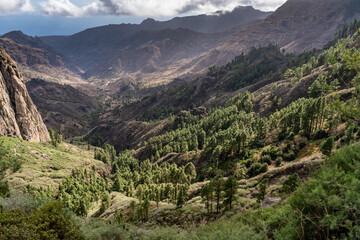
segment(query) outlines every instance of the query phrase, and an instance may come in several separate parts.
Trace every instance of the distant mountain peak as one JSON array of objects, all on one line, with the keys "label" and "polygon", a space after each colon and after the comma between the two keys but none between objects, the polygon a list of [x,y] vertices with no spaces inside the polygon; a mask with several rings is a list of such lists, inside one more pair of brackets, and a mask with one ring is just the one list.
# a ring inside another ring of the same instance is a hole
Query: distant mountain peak
[{"label": "distant mountain peak", "polygon": [[151,24],[156,22],[157,21],[152,18],[148,18],[144,20],[143,20],[141,24],[139,25],[147,24]]}]

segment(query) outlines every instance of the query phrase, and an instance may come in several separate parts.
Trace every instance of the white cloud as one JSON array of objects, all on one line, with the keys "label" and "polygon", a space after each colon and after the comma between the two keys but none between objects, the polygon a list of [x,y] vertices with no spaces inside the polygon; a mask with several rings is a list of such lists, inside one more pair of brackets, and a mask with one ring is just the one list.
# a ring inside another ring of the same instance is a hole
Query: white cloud
[{"label": "white cloud", "polygon": [[70,17],[80,17],[81,15],[82,9],[78,7],[72,3],[68,0],[49,0],[46,2],[41,2],[40,5],[42,8],[43,12],[47,15],[53,15]]},{"label": "white cloud", "polygon": [[251,0],[249,5],[251,5],[255,8],[260,9],[264,11],[272,11],[277,10],[275,9],[279,7],[287,1],[285,0]]},{"label": "white cloud", "polygon": [[251,5],[259,9],[268,11],[270,10],[274,10],[287,0],[165,0],[95,0],[90,4],[80,7],[75,5],[69,0],[48,0],[45,2],[41,2],[40,5],[44,13],[48,15],[56,15],[70,17],[75,17],[101,15],[129,15],[145,17],[174,16],[184,13],[203,13],[212,12],[218,10],[231,10],[238,6]]},{"label": "white cloud", "polygon": [[33,12],[34,10],[33,6],[31,5],[30,0],[0,0],[0,15],[6,15],[24,12]]}]

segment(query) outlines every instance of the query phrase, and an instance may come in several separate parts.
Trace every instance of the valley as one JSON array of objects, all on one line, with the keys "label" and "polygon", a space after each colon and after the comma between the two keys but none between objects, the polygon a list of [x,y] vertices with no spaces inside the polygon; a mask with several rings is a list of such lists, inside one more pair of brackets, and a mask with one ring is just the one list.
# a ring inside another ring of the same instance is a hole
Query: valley
[{"label": "valley", "polygon": [[289,0],[273,12],[267,12],[248,7],[238,7],[231,11],[175,18],[163,22],[148,18],[139,24],[113,24],[88,29],[72,35],[31,37],[17,30],[0,36],[0,239],[241,239],[360,239],[359,191],[360,147],[360,20],[360,5],[355,0]]}]

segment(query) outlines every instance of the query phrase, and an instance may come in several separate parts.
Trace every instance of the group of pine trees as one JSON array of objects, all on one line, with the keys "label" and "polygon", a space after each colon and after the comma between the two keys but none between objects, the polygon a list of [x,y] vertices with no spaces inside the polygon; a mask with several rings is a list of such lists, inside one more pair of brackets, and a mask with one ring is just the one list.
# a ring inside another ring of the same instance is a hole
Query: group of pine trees
[{"label": "group of pine trees", "polygon": [[214,212],[220,213],[222,209],[227,210],[231,210],[233,207],[237,199],[237,190],[238,186],[237,181],[235,177],[231,176],[226,180],[220,176],[216,176],[216,177],[203,187],[201,191],[201,196],[207,210],[210,214]]}]

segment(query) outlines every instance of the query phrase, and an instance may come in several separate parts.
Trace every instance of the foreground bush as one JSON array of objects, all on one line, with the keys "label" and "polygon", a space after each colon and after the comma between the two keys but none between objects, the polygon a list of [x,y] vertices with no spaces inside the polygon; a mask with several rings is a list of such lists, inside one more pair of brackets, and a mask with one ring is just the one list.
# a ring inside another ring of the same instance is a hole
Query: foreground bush
[{"label": "foreground bush", "polygon": [[39,210],[32,211],[31,214],[26,214],[22,209],[5,210],[1,207],[0,222],[0,240],[11,240],[15,239],[22,240],[55,240],[59,239],[76,240],[83,240],[85,238],[77,227],[68,219],[63,215],[62,206],[58,201],[44,206]]},{"label": "foreground bush", "polygon": [[360,239],[360,161],[360,143],[346,148],[337,152],[330,157],[314,178],[311,179],[292,196],[289,200],[293,213],[285,227],[278,232],[277,237],[279,239]]}]

